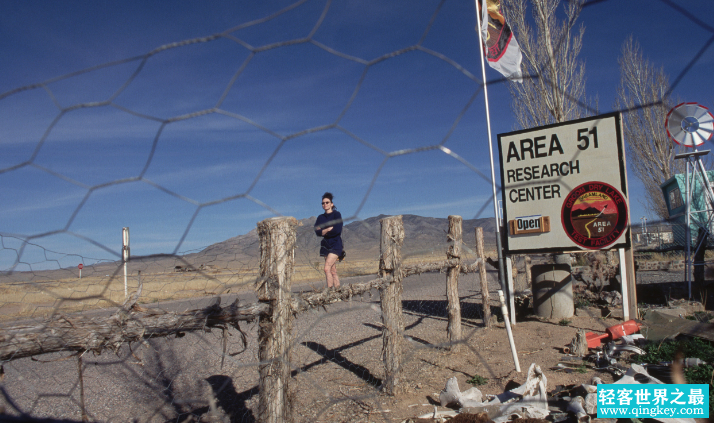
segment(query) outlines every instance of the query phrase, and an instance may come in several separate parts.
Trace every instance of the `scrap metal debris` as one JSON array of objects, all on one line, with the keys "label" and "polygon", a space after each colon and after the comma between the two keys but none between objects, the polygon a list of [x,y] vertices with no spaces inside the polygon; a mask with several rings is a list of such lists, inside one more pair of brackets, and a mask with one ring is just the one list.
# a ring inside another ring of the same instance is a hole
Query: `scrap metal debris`
[{"label": "scrap metal debris", "polygon": [[647,310],[644,316],[644,325],[642,332],[648,340],[657,342],[667,339],[673,339],[680,335],[685,335],[699,338],[714,342],[714,323],[693,321],[685,319],[686,310],[683,308],[664,309],[653,309]]},{"label": "scrap metal debris", "polygon": [[593,363],[595,369],[609,371],[617,375],[623,375],[627,369],[618,363],[618,359],[625,353],[644,355],[645,351],[636,345],[636,341],[644,341],[643,335],[634,333],[640,330],[643,324],[633,319],[607,328],[604,334],[596,334],[592,332],[585,332],[580,328],[571,343],[563,348],[563,352],[566,354],[552,370],[562,370],[570,372],[584,368],[587,362]]},{"label": "scrap metal debris", "polygon": [[[597,418],[597,385],[605,382],[595,375],[588,384],[572,385],[553,394],[549,405],[547,389],[547,378],[539,366],[534,363],[528,369],[526,382],[516,388],[509,390],[497,395],[484,394],[477,388],[473,387],[461,393],[456,377],[449,378],[439,396],[441,406],[457,406],[458,410],[439,411],[435,405],[434,411],[415,418],[406,420],[401,423],[422,422],[453,422],[506,423],[526,420],[530,421],[546,419],[557,422],[574,417],[579,423],[588,423]],[[623,373],[623,377],[613,384],[664,384],[660,380],[650,375],[642,365],[632,364]],[[697,423],[693,418],[666,419],[666,423]]]},{"label": "scrap metal debris", "polygon": [[[459,390],[458,383],[455,377],[449,378],[439,397],[442,406],[458,406],[458,410],[438,411],[436,407],[434,411],[409,421],[413,422],[424,421],[418,419],[431,419],[430,422],[443,421],[455,422],[456,417],[476,418],[481,422],[492,421],[496,423],[523,421],[545,421],[546,417],[550,421],[560,421],[569,415],[576,418],[579,422],[588,423],[597,416],[597,384],[604,383],[599,377],[593,377],[589,383],[576,386],[566,391],[569,396],[552,398],[549,405],[547,390],[547,377],[534,362],[528,369],[526,383],[497,395],[483,394],[475,386],[463,392]],[[562,404],[561,399],[567,403]],[[562,412],[558,412],[559,406]]]},{"label": "scrap metal debris", "polygon": [[[630,368],[627,371],[622,378],[614,382],[614,384],[663,384],[665,383],[649,374],[643,366],[636,364],[631,364]],[[670,418],[666,419],[652,418],[656,420],[669,423],[696,423],[696,420],[692,418]]]}]

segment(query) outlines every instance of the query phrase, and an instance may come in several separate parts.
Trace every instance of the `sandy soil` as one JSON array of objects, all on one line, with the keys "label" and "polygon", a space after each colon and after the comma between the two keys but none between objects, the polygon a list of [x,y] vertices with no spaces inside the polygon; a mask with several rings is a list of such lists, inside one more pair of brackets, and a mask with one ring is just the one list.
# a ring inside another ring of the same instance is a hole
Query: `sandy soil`
[{"label": "sandy soil", "polygon": [[552,393],[562,390],[564,386],[588,383],[594,375],[609,383],[613,381],[611,373],[596,371],[589,363],[582,372],[553,370],[563,356],[562,350],[573,338],[578,328],[600,332],[606,327],[618,323],[616,319],[601,319],[599,308],[578,311],[566,326],[554,321],[544,321],[532,318],[519,322],[512,328],[521,372],[516,372],[504,324],[500,322],[490,329],[484,329],[477,319],[465,319],[464,334],[466,338],[459,352],[455,353],[446,341],[446,315],[427,315],[409,311],[405,315],[409,340],[403,365],[402,392],[393,397],[380,394],[375,387],[383,374],[378,358],[381,339],[376,329],[371,336],[361,338],[348,349],[327,347],[319,352],[324,364],[297,376],[295,412],[301,416],[296,421],[353,421],[357,422],[400,421],[433,411],[435,406],[440,410],[438,394],[450,377],[456,377],[462,391],[472,387],[466,382],[477,375],[487,379],[487,383],[477,387],[485,394],[500,394],[509,382],[523,383],[529,366],[537,363],[547,376],[547,388]]}]

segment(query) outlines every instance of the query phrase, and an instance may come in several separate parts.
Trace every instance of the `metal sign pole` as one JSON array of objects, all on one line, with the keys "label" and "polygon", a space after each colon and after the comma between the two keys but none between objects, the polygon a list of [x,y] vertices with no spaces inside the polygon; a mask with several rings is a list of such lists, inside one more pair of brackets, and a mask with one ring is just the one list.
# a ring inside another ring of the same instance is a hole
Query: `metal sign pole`
[{"label": "metal sign pole", "polygon": [[492,185],[492,192],[496,225],[495,232],[496,238],[499,273],[499,282],[502,290],[506,290],[504,257],[503,252],[501,236],[501,220],[499,219],[498,200],[497,190],[495,178],[495,170],[493,152],[488,95],[488,88],[487,84],[484,57],[484,49],[483,51],[484,42],[481,31],[481,14],[479,10],[479,4],[475,2],[476,8],[477,32],[479,39],[479,50],[481,58],[482,75],[487,125],[488,143],[490,162]]},{"label": "metal sign pole", "polygon": [[690,300],[691,298],[691,224],[691,195],[692,197],[690,179],[690,162],[687,158],[685,172],[686,209],[685,228],[686,247],[685,270],[685,278],[688,288],[688,294]]}]

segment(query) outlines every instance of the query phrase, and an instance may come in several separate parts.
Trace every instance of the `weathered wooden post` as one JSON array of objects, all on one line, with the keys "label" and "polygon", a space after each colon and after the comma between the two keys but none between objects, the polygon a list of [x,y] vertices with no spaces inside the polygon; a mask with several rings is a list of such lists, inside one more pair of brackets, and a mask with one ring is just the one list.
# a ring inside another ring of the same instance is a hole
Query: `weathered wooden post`
[{"label": "weathered wooden post", "polygon": [[460,261],[462,238],[462,216],[449,215],[448,220],[449,226],[447,238],[449,245],[446,253],[447,259],[456,261],[456,266],[448,268],[446,283],[446,290],[448,313],[447,335],[451,351],[458,352],[461,345],[461,313],[460,300],[458,290],[458,281],[459,277],[461,260]]},{"label": "weathered wooden post", "polygon": [[383,278],[391,276],[394,282],[380,290],[383,330],[383,342],[382,355],[385,368],[385,377],[381,390],[390,395],[395,395],[398,391],[399,377],[402,349],[402,339],[404,331],[404,325],[402,311],[402,295],[401,248],[404,238],[404,229],[401,215],[384,218],[380,220],[381,230],[379,276]]},{"label": "weathered wooden post", "polygon": [[484,251],[484,240],[482,227],[478,227],[475,229],[476,233],[476,243],[478,258],[481,259],[479,267],[479,271],[481,282],[483,309],[483,321],[486,328],[490,328],[490,319],[491,315],[490,304],[490,297],[488,289],[488,283],[486,269],[486,259]]},{"label": "weathered wooden post", "polygon": [[294,254],[297,220],[292,217],[277,217],[264,220],[257,224],[260,241],[260,279],[256,291],[259,301],[270,304],[268,314],[261,317],[259,323],[259,412],[258,421],[262,423],[275,423],[291,421],[291,408],[288,396],[288,386],[290,378],[290,355],[291,333],[293,318],[290,307],[291,276],[294,268]]}]

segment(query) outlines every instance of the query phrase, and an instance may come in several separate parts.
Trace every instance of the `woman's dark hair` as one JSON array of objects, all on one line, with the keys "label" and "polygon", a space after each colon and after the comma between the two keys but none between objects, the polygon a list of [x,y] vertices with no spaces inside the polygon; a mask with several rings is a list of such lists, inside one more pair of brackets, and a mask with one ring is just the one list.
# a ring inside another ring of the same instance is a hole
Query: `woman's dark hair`
[{"label": "woman's dark hair", "polygon": [[[326,197],[330,202],[333,202],[333,194],[329,192],[325,192],[322,197],[323,201]],[[333,205],[332,209],[335,210],[336,210],[336,208],[333,203]]]}]

